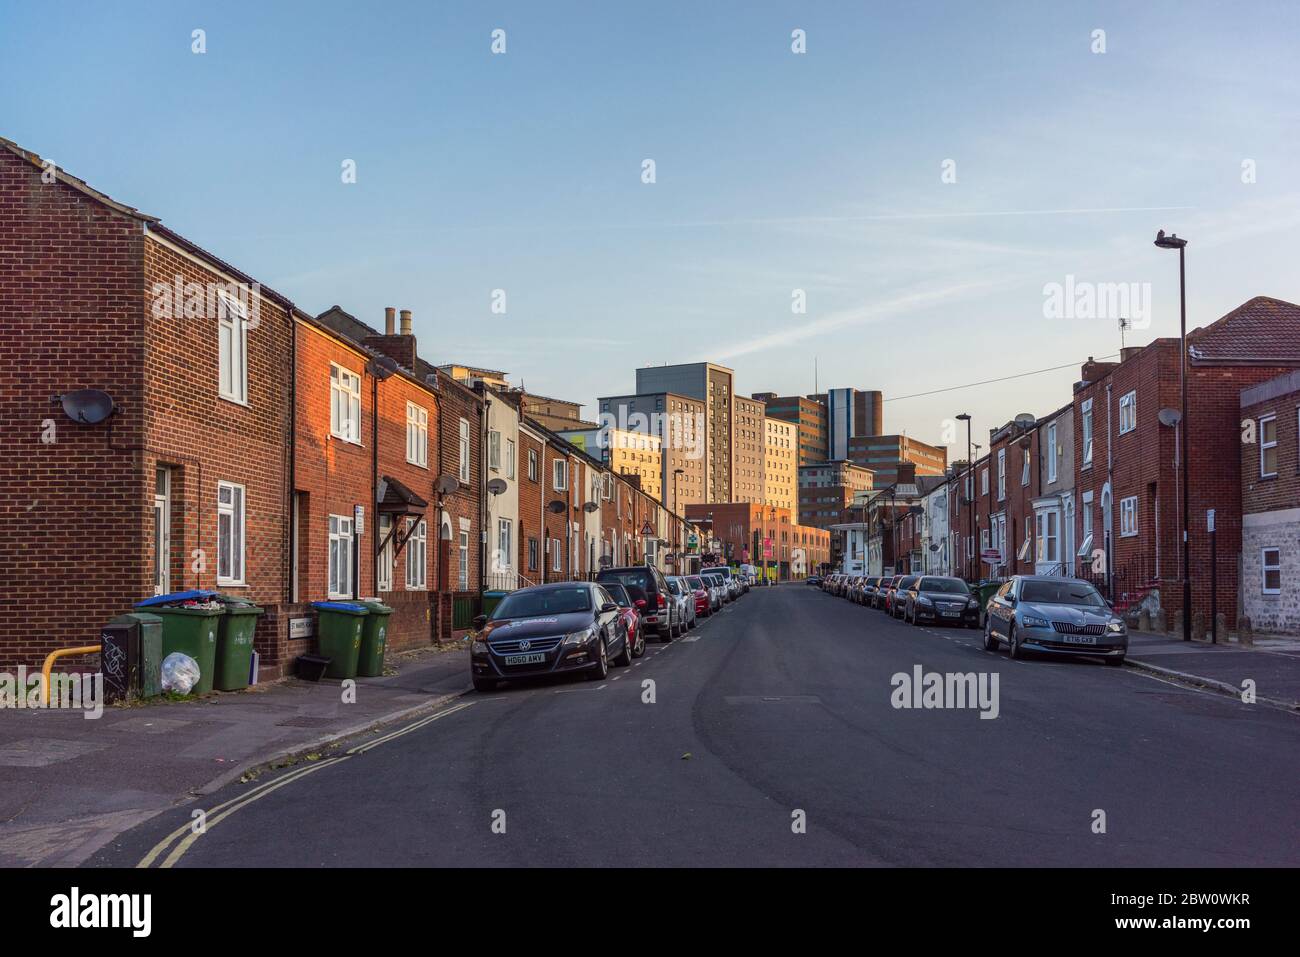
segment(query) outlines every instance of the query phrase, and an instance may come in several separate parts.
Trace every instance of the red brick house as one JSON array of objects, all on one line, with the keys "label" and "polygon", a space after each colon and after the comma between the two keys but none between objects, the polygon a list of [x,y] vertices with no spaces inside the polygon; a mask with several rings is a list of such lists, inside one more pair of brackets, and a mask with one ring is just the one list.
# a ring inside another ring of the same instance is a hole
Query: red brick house
[{"label": "red brick house", "polygon": [[[251,599],[266,608],[255,639],[260,650],[270,649],[283,633],[288,582],[289,436],[291,421],[293,303],[164,226],[157,218],[123,205],[8,140],[0,140],[0,379],[0,418],[0,533],[8,551],[0,565],[0,615],[34,625],[0,634],[0,666],[35,665],[52,649],[89,643],[105,621],[152,594],[190,588],[215,588]],[[115,412],[98,424],[84,424],[66,416],[56,398],[90,388],[110,395]]]},{"label": "red brick house", "polygon": [[[1086,362],[1073,396],[1077,516],[1075,531],[1077,572],[1112,594],[1121,610],[1141,602],[1166,610],[1170,628],[1182,606],[1181,481],[1177,457],[1177,428],[1160,424],[1160,409],[1180,409],[1179,340],[1165,337],[1142,347],[1124,349],[1119,363]],[[1216,512],[1218,607],[1233,628],[1238,604],[1239,559],[1242,543],[1242,390],[1300,366],[1300,306],[1267,297],[1255,297],[1209,326],[1188,332],[1188,422],[1190,441],[1190,555],[1193,610],[1209,621],[1211,573],[1206,512]]]},{"label": "red brick house", "polygon": [[[433,641],[436,599],[434,549],[437,516],[433,510],[440,394],[405,367],[377,363],[379,354],[315,318],[298,317],[294,478],[295,550],[293,556],[298,614],[310,618],[309,602],[376,596],[395,609],[388,628],[389,646],[398,649]],[[286,650],[287,661],[308,650],[310,639],[301,639]],[[334,308],[328,316],[342,326]]]}]

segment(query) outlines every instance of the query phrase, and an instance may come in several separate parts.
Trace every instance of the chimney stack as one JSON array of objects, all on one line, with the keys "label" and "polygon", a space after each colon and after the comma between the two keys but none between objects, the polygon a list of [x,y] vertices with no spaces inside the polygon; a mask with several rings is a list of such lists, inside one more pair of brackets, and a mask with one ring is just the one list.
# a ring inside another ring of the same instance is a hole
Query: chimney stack
[{"label": "chimney stack", "polygon": [[403,309],[400,313],[400,333],[404,336],[410,336],[412,333],[412,314],[410,309]]},{"label": "chimney stack", "polygon": [[385,334],[390,336],[395,334],[396,330],[396,311],[395,307],[385,307]]}]

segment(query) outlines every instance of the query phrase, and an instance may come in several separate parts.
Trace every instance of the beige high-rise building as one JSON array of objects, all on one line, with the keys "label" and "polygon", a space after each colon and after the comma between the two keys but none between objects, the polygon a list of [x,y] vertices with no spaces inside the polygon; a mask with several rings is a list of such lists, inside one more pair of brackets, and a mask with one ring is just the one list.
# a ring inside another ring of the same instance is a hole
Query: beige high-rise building
[{"label": "beige high-rise building", "polygon": [[781,419],[764,416],[764,449],[763,494],[762,499],[765,504],[790,510],[795,522],[799,521],[797,513],[798,499],[797,493],[799,454],[799,429],[797,424]]},{"label": "beige high-rise building", "polygon": [[764,499],[765,443],[765,406],[763,402],[735,395],[733,401],[732,433],[731,438],[733,460],[731,469],[732,483],[731,501],[742,503],[762,503]]}]

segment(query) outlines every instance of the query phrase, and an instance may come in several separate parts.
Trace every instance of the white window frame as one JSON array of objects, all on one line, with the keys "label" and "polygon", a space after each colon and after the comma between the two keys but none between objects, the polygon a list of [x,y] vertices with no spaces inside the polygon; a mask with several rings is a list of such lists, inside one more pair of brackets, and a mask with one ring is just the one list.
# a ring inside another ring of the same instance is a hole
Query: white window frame
[{"label": "white window frame", "polygon": [[501,433],[497,430],[489,429],[488,436],[488,466],[493,471],[500,471],[501,467]]},{"label": "white window frame", "polygon": [[513,521],[508,518],[498,518],[497,552],[498,556],[496,571],[508,571],[513,568]]},{"label": "white window frame", "polygon": [[553,472],[552,476],[553,484],[553,490],[558,491],[567,491],[568,487],[568,463],[566,459],[558,458],[553,461]]},{"label": "white window frame", "polygon": [[[1261,593],[1265,595],[1276,595],[1281,594],[1282,577],[1281,548],[1274,546],[1261,547]],[[1267,579],[1269,571],[1275,571],[1278,576],[1278,587],[1270,589],[1267,585]],[[1276,562],[1270,563],[1267,558],[1269,552],[1276,553],[1277,557]]]},{"label": "white window frame", "polygon": [[[246,552],[247,544],[246,521],[247,496],[245,485],[218,480],[217,525],[217,584],[227,586],[241,586],[246,584]],[[222,574],[222,545],[221,520],[223,516],[230,517],[230,534],[238,544],[237,553],[233,543],[231,549],[231,568],[227,569],[228,574]],[[226,490],[231,491],[231,500],[228,504],[221,501],[221,493]]]},{"label": "white window frame", "polygon": [[[1265,471],[1265,457],[1267,450],[1278,448],[1276,415],[1260,416],[1258,428],[1260,444],[1260,452],[1259,465],[1261,478],[1276,477],[1278,474],[1277,467],[1278,453],[1274,453],[1274,466],[1272,471]],[[1266,441],[1264,436],[1265,426],[1270,423],[1274,424],[1272,441]]]},{"label": "white window frame", "polygon": [[1021,481],[1022,487],[1028,486],[1030,481],[1031,463],[1031,454],[1027,444],[1022,450],[1022,472]]},{"label": "white window frame", "polygon": [[562,559],[560,544],[560,539],[550,538],[552,559],[552,571],[558,572],[562,571],[561,563]]},{"label": "white window frame", "polygon": [[241,302],[223,293],[218,293],[218,366],[219,394],[221,398],[240,404],[248,405],[247,311]]},{"label": "white window frame", "polygon": [[516,478],[516,442],[512,439],[506,439],[506,478],[512,480]]},{"label": "white window frame", "polygon": [[1139,534],[1138,523],[1138,496],[1130,496],[1120,500],[1120,537],[1134,537]]},{"label": "white window frame", "polygon": [[405,581],[407,590],[416,591],[428,590],[427,574],[428,555],[427,546],[427,520],[421,518],[416,524],[405,546],[407,556]]},{"label": "white window frame", "polygon": [[998,475],[998,501],[1004,501],[1006,497],[1006,448],[998,449],[997,463]]},{"label": "white window frame", "polygon": [[[327,590],[329,599],[342,599],[352,597],[356,542],[353,516],[330,514],[328,518],[328,573]],[[346,558],[346,567],[341,562],[342,558]]]},{"label": "white window frame", "polygon": [[458,591],[468,591],[469,573],[469,531],[461,530],[458,534]]},{"label": "white window frame", "polygon": [[393,591],[392,573],[394,564],[393,547],[393,540],[388,536],[393,526],[393,519],[391,515],[381,513],[378,517],[376,534],[381,545],[377,573],[377,580],[376,589],[380,592]]},{"label": "white window frame", "polygon": [[1119,434],[1123,435],[1136,429],[1136,390],[1132,390],[1120,398],[1119,405]]},{"label": "white window frame", "polygon": [[538,455],[536,449],[528,449],[528,459],[527,476],[530,481],[535,482],[539,481],[538,460]]},{"label": "white window frame", "polygon": [[980,471],[981,481],[981,495],[987,496],[989,491],[989,469],[986,467]]},{"label": "white window frame", "polygon": [[601,496],[602,500],[610,500],[612,495],[613,483],[613,475],[610,473],[604,473],[601,477]]},{"label": "white window frame", "polygon": [[1089,468],[1093,460],[1093,438],[1092,417],[1093,399],[1086,399],[1081,405],[1081,433],[1082,443],[1081,468]]},{"label": "white window frame", "polygon": [[361,375],[337,363],[331,362],[330,367],[330,427],[332,436],[354,444],[360,444],[361,412]]},{"label": "white window frame", "polygon": [[470,431],[469,422],[462,417],[459,421],[458,456],[458,479],[463,484],[469,484],[471,475],[470,468]]},{"label": "white window frame", "polygon": [[1047,433],[1048,440],[1047,461],[1048,465],[1047,472],[1048,477],[1047,480],[1049,484],[1057,481],[1057,427],[1056,423],[1052,423],[1048,426]]},{"label": "white window frame", "polygon": [[427,468],[428,460],[428,410],[408,400],[406,408],[407,442],[406,461],[422,468]]}]

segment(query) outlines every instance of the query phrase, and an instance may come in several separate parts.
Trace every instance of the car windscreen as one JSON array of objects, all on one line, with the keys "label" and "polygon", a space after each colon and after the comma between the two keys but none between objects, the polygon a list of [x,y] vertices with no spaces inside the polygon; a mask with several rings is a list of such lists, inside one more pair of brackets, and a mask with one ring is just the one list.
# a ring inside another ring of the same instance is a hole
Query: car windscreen
[{"label": "car windscreen", "polygon": [[921,580],[920,590],[926,592],[934,592],[948,594],[957,594],[968,595],[970,592],[964,581],[955,578],[929,577]]},{"label": "car windscreen", "polygon": [[1092,607],[1104,607],[1105,603],[1098,591],[1091,585],[1083,582],[1063,580],[1059,582],[1051,581],[1024,581],[1021,585],[1020,601],[1031,603],[1069,605]]},{"label": "car windscreen", "polygon": [[681,586],[677,580],[673,578],[668,578],[666,580],[669,591],[674,595],[680,595],[682,592]]},{"label": "car windscreen", "polygon": [[648,592],[654,590],[652,577],[648,571],[633,570],[603,572],[597,579],[603,583],[607,581],[619,582],[628,586],[637,586]]},{"label": "car windscreen", "polygon": [[901,590],[909,588],[917,581],[917,578],[913,576],[902,577],[898,583],[897,588]]},{"label": "car windscreen", "polygon": [[697,577],[691,577],[686,579],[691,588],[697,590],[704,590],[707,586],[701,578]]},{"label": "car windscreen", "polygon": [[614,582],[602,583],[602,587],[607,591],[616,603],[623,607],[630,607],[633,602],[625,586],[620,583]]},{"label": "car windscreen", "polygon": [[582,586],[573,587],[550,588],[536,591],[526,590],[514,592],[503,598],[492,613],[490,620],[497,621],[501,620],[560,615],[592,610],[589,588]]},{"label": "car windscreen", "polygon": [[719,567],[710,569],[710,574],[714,574],[724,578],[730,578],[730,568],[726,567]]}]

